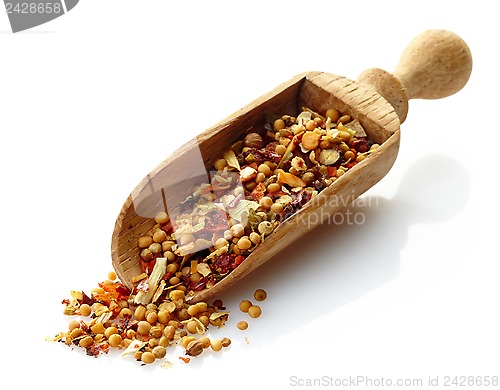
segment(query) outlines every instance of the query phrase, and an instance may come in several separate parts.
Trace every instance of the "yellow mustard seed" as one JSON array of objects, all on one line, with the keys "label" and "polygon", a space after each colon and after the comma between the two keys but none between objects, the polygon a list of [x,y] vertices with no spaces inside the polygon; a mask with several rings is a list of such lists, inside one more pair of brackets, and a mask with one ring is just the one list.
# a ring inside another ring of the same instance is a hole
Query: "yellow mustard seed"
[{"label": "yellow mustard seed", "polygon": [[249,309],[253,304],[248,300],[242,300],[240,304],[239,305],[240,310],[243,312],[247,313]]},{"label": "yellow mustard seed", "polygon": [[262,311],[260,307],[256,305],[254,305],[248,308],[248,314],[253,318],[257,318],[261,315]]},{"label": "yellow mustard seed", "polygon": [[267,298],[267,294],[265,290],[261,289],[257,289],[254,293],[254,297],[256,301],[262,301],[266,299]]}]

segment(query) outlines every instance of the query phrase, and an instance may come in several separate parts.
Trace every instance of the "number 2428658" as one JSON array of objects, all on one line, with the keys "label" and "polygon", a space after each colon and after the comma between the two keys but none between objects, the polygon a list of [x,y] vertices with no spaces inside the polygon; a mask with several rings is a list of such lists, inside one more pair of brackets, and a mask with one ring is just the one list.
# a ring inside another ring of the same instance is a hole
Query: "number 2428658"
[{"label": "number 2428658", "polygon": [[45,3],[19,3],[15,4],[11,3],[6,3],[6,12],[9,14],[13,13],[24,14],[41,14],[45,13],[49,14],[53,13],[58,14],[63,12],[63,10],[60,3],[54,3],[49,2]]}]

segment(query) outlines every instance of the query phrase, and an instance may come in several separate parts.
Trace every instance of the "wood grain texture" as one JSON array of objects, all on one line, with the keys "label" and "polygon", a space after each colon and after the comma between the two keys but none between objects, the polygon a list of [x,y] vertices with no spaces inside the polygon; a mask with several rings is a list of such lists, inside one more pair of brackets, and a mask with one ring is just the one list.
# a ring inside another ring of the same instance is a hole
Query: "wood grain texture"
[{"label": "wood grain texture", "polygon": [[419,98],[430,99],[437,99],[449,96],[461,90],[466,84],[470,77],[472,70],[472,57],[470,49],[463,39],[454,33],[446,30],[428,30],[415,38],[407,47],[403,53],[394,74],[403,84],[409,99]]},{"label": "wood grain texture", "polygon": [[382,96],[395,108],[401,123],[405,121],[408,111],[408,101],[415,98],[436,99],[447,97],[461,90],[466,84],[470,77],[472,70],[472,57],[470,49],[463,39],[452,32],[444,30],[428,30],[416,37],[407,47],[403,53],[393,74],[378,68],[368,69],[361,73],[356,81],[369,86]]},{"label": "wood grain texture", "polygon": [[451,95],[461,89],[469,78],[473,66],[470,50],[462,39],[455,34],[444,30],[430,30],[415,38],[404,52],[394,74],[375,68],[363,72],[356,82],[344,77],[322,72],[310,72],[297,75],[223,120],[184,145],[153,170],[132,192],[125,202],[117,219],[112,237],[111,252],[113,265],[121,281],[130,288],[134,287],[131,278],[141,273],[137,240],[154,226],[153,218],[157,212],[167,210],[165,205],[181,201],[188,196],[196,185],[209,182],[207,173],[216,159],[221,158],[234,142],[241,139],[249,132],[262,127],[267,121],[267,115],[297,115],[304,106],[321,113],[332,107],[359,120],[370,138],[381,145],[375,152],[352,168],[304,206],[301,210],[285,221],[233,271],[211,288],[195,293],[191,301],[208,300],[223,291],[273,257],[307,232],[316,227],[366,191],[386,175],[394,163],[398,153],[400,138],[400,124],[405,120],[408,110],[408,100],[412,98],[423,98],[434,99]]}]

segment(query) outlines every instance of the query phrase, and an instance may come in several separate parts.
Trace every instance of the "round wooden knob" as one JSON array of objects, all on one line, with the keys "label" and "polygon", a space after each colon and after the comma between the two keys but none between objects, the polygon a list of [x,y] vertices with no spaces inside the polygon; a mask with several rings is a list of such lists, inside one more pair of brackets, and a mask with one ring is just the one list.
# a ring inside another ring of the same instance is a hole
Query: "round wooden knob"
[{"label": "round wooden knob", "polygon": [[469,79],[472,68],[472,59],[470,50],[466,43],[457,35],[449,31],[443,30],[429,30],[416,37],[408,46],[402,55],[399,63],[393,74],[402,82],[409,99],[415,98],[436,99],[450,96],[463,88]]},{"label": "round wooden knob", "polygon": [[400,61],[393,74],[377,68],[365,70],[358,78],[358,82],[371,85],[376,91],[387,99],[395,109],[402,123],[406,118],[408,110],[408,100],[413,98],[436,99],[450,96],[463,88],[469,79],[472,69],[472,58],[470,50],[464,40],[454,33],[444,30],[428,30],[415,38],[408,46],[402,55]]}]

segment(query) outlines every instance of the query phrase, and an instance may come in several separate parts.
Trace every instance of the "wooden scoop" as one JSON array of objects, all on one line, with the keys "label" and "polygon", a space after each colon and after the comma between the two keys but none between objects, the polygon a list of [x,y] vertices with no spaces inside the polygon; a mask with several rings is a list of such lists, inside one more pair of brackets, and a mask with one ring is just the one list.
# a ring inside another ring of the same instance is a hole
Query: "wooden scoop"
[{"label": "wooden scoop", "polygon": [[416,37],[405,50],[396,69],[392,74],[380,69],[369,69],[362,73],[356,81],[332,74],[320,72],[309,72],[297,75],[199,135],[180,148],[143,179],[126,200],[118,216],[112,237],[111,251],[113,265],[121,281],[129,288],[134,288],[132,278],[142,273],[139,258],[138,238],[146,234],[155,224],[153,219],[157,212],[164,211],[172,204],[178,204],[191,194],[195,186],[207,182],[207,171],[236,142],[244,137],[252,127],[257,129],[267,122],[265,117],[271,114],[298,114],[303,106],[323,114],[330,106],[357,119],[363,126],[369,138],[381,145],[377,150],[327,187],[290,218],[281,223],[236,269],[212,287],[195,293],[190,302],[209,300],[264,263],[307,232],[320,224],[374,185],[390,170],[398,153],[400,138],[400,124],[405,120],[408,109],[408,100],[414,98],[436,99],[451,95],[459,91],[468,81],[472,67],[471,53],[465,42],[455,34],[445,30],[430,30]]}]

